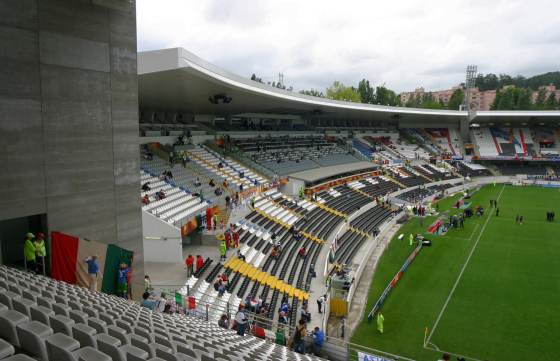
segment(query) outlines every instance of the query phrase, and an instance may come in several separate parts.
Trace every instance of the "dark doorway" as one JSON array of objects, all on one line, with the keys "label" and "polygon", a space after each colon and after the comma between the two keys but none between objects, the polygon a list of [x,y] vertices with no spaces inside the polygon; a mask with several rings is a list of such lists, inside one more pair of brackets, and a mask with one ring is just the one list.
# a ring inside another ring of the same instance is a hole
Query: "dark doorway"
[{"label": "dark doorway", "polygon": [[24,268],[23,247],[26,233],[30,232],[35,235],[40,232],[44,233],[46,237],[47,254],[46,261],[46,268],[49,269],[50,249],[50,239],[47,230],[46,214],[35,215],[4,220],[0,220],[0,264],[14,266]]}]

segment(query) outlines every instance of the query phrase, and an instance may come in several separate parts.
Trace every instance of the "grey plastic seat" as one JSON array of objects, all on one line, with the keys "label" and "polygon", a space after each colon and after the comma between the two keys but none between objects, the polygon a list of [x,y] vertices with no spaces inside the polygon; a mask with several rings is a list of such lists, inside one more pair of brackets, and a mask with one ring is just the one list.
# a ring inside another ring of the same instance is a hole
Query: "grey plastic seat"
[{"label": "grey plastic seat", "polygon": [[59,314],[69,317],[69,313],[71,310],[67,305],[60,303],[57,302],[52,305],[52,308],[55,313],[55,314]]},{"label": "grey plastic seat", "polygon": [[36,360],[24,354],[17,354],[15,355],[14,355],[2,360],[3,361],[36,361]]},{"label": "grey plastic seat", "polygon": [[81,303],[75,300],[69,299],[68,302],[68,306],[72,309],[78,311],[82,311],[83,306],[82,305]]},{"label": "grey plastic seat", "polygon": [[107,324],[102,320],[97,318],[89,317],[87,321],[87,324],[95,329],[96,329],[97,333],[107,333]]},{"label": "grey plastic seat", "polygon": [[43,361],[48,361],[48,358],[45,341],[47,337],[53,335],[53,330],[49,327],[37,321],[31,321],[26,323],[21,323],[16,326],[21,348],[30,354],[38,357]]},{"label": "grey plastic seat", "polygon": [[55,315],[54,311],[50,309],[43,306],[35,305],[30,308],[30,315],[31,319],[42,323],[50,327],[51,327],[49,317]]},{"label": "grey plastic seat", "polygon": [[105,334],[98,334],[97,339],[98,349],[102,352],[108,355],[115,361],[140,361],[148,359],[149,355],[146,351],[131,345],[127,345],[121,346],[121,342],[116,338],[112,336]]},{"label": "grey plastic seat", "polygon": [[22,295],[19,295],[11,291],[7,290],[7,291],[0,293],[0,303],[6,305],[9,309],[13,309],[13,300],[16,299],[20,299]]},{"label": "grey plastic seat", "polygon": [[79,342],[82,347],[87,346],[93,347],[93,348],[97,349],[97,342],[95,337],[96,333],[97,333],[95,329],[85,324],[81,323],[77,323],[72,326],[72,330],[73,338]]},{"label": "grey plastic seat", "polygon": [[116,320],[115,325],[125,330],[126,332],[131,333],[133,332],[134,322],[130,322],[126,321],[123,319],[119,320]]},{"label": "grey plastic seat", "polygon": [[72,328],[75,324],[75,321],[65,316],[61,315],[50,315],[49,317],[50,327],[53,328],[53,332],[58,333],[62,333],[70,337],[73,337]]},{"label": "grey plastic seat", "polygon": [[27,289],[22,289],[22,298],[30,300],[34,302],[35,304],[37,301],[37,299],[39,295],[38,293]]},{"label": "grey plastic seat", "polygon": [[98,317],[100,319],[106,322],[107,325],[114,325],[115,323],[115,317],[112,315],[106,312],[99,312]]},{"label": "grey plastic seat", "polygon": [[3,359],[12,355],[15,353],[15,349],[14,348],[11,344],[6,341],[2,339],[0,339],[0,359]]},{"label": "grey plastic seat", "polygon": [[130,336],[125,330],[119,327],[112,325],[107,327],[108,334],[120,340],[121,344],[124,345],[129,344],[131,343]]},{"label": "grey plastic seat", "polygon": [[91,347],[80,348],[80,344],[72,338],[60,333],[49,336],[46,340],[47,351],[50,361],[76,361],[80,360],[89,361],[97,361],[112,360],[109,356]]},{"label": "grey plastic seat", "polygon": [[36,303],[28,299],[20,298],[15,298],[17,299],[12,299],[12,301],[13,309],[19,312],[28,316],[29,317],[31,317],[30,310],[31,306],[36,306]]},{"label": "grey plastic seat", "polygon": [[0,337],[16,347],[20,347],[20,343],[17,331],[17,325],[24,323],[29,321],[29,318],[25,315],[19,312],[12,310],[7,310],[3,311],[0,311]]},{"label": "grey plastic seat", "polygon": [[75,310],[70,310],[69,313],[69,317],[72,319],[77,323],[81,323],[88,324],[88,315],[83,312]]},{"label": "grey plastic seat", "polygon": [[82,311],[88,315],[90,317],[99,318],[99,312],[95,309],[92,307],[87,306],[83,306],[82,309]]},{"label": "grey plastic seat", "polygon": [[60,304],[62,304],[68,306],[68,300],[63,296],[59,294],[56,294],[54,297],[56,302]]},{"label": "grey plastic seat", "polygon": [[37,298],[37,304],[44,307],[48,308],[52,310],[53,306],[56,302],[52,297],[49,297],[41,296]]}]

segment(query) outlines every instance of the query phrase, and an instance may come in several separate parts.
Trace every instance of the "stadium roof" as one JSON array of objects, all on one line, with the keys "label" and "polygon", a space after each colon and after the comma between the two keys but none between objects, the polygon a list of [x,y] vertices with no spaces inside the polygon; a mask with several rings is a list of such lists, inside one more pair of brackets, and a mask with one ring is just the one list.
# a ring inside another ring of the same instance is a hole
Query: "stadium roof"
[{"label": "stadium roof", "polygon": [[[395,107],[349,102],[309,96],[272,87],[229,72],[205,61],[183,48],[173,48],[138,53],[139,95],[140,106],[144,109],[185,111],[195,114],[235,115],[243,113],[264,113],[298,115],[329,119],[391,121],[416,121],[459,122],[467,117],[467,112],[461,111],[421,109],[413,108]],[[560,119],[560,111],[491,111],[478,113],[474,121],[502,121],[507,118],[514,121]],[[215,104],[209,100],[216,95],[222,95],[231,98],[231,102]]]}]

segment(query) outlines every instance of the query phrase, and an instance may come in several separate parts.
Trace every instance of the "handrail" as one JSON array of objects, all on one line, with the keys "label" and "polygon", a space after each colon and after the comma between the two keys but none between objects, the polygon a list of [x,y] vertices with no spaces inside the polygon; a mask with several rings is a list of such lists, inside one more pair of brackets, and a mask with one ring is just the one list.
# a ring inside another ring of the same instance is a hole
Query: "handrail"
[{"label": "handrail", "polygon": [[[390,358],[392,360],[415,361],[411,359],[362,345],[356,344],[341,338],[325,335],[325,343],[323,350],[328,353],[331,359],[338,360],[358,360],[356,351],[358,351]],[[201,295],[196,303],[196,309],[194,312],[190,309],[189,313],[193,316],[204,318],[208,322],[210,322],[209,314],[211,310],[218,311],[227,316],[231,320],[235,310],[229,306],[229,301],[224,308],[207,302],[199,301],[205,297],[210,298],[215,297],[204,292],[196,291]],[[252,312],[245,311],[248,317],[250,323],[254,322],[259,326],[274,333],[279,332],[283,332],[289,336],[295,331],[295,327],[278,322],[277,320],[261,317]],[[152,287],[183,287],[183,285],[163,284],[153,284]],[[163,292],[171,290],[162,289]]]}]

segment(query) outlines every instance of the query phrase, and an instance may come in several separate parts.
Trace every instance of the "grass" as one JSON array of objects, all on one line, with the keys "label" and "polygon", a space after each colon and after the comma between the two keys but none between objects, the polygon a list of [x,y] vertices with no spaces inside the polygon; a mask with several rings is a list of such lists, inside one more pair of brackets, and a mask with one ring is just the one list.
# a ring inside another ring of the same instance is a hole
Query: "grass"
[{"label": "grass", "polygon": [[[431,247],[423,249],[388,298],[383,307],[385,333],[379,335],[374,322],[361,321],[352,338],[352,342],[413,359],[431,361],[438,359],[442,353],[434,348],[462,355],[475,360],[558,360],[560,332],[560,313],[557,306],[560,302],[560,222],[550,223],[545,221],[546,211],[556,209],[560,203],[560,189],[490,185],[476,192],[472,198],[472,206],[481,205],[487,210],[484,216],[466,220],[464,229],[452,229],[444,236],[432,236],[425,233],[426,228],[436,219],[429,216],[421,227],[418,217],[413,219],[401,228],[381,258],[371,285],[366,310],[370,310],[378,297],[413,249],[408,244],[408,233],[423,233],[434,242]],[[451,197],[440,202],[440,212],[450,209],[457,197]],[[498,199],[500,213],[498,217],[488,208],[490,199]],[[428,347],[424,348],[424,331],[427,326],[432,334]],[[522,214],[525,220],[521,226],[515,223],[515,214]],[[395,239],[401,232],[406,235],[402,241]],[[441,313],[437,327],[433,327]],[[472,250],[472,256],[464,266]]]}]

